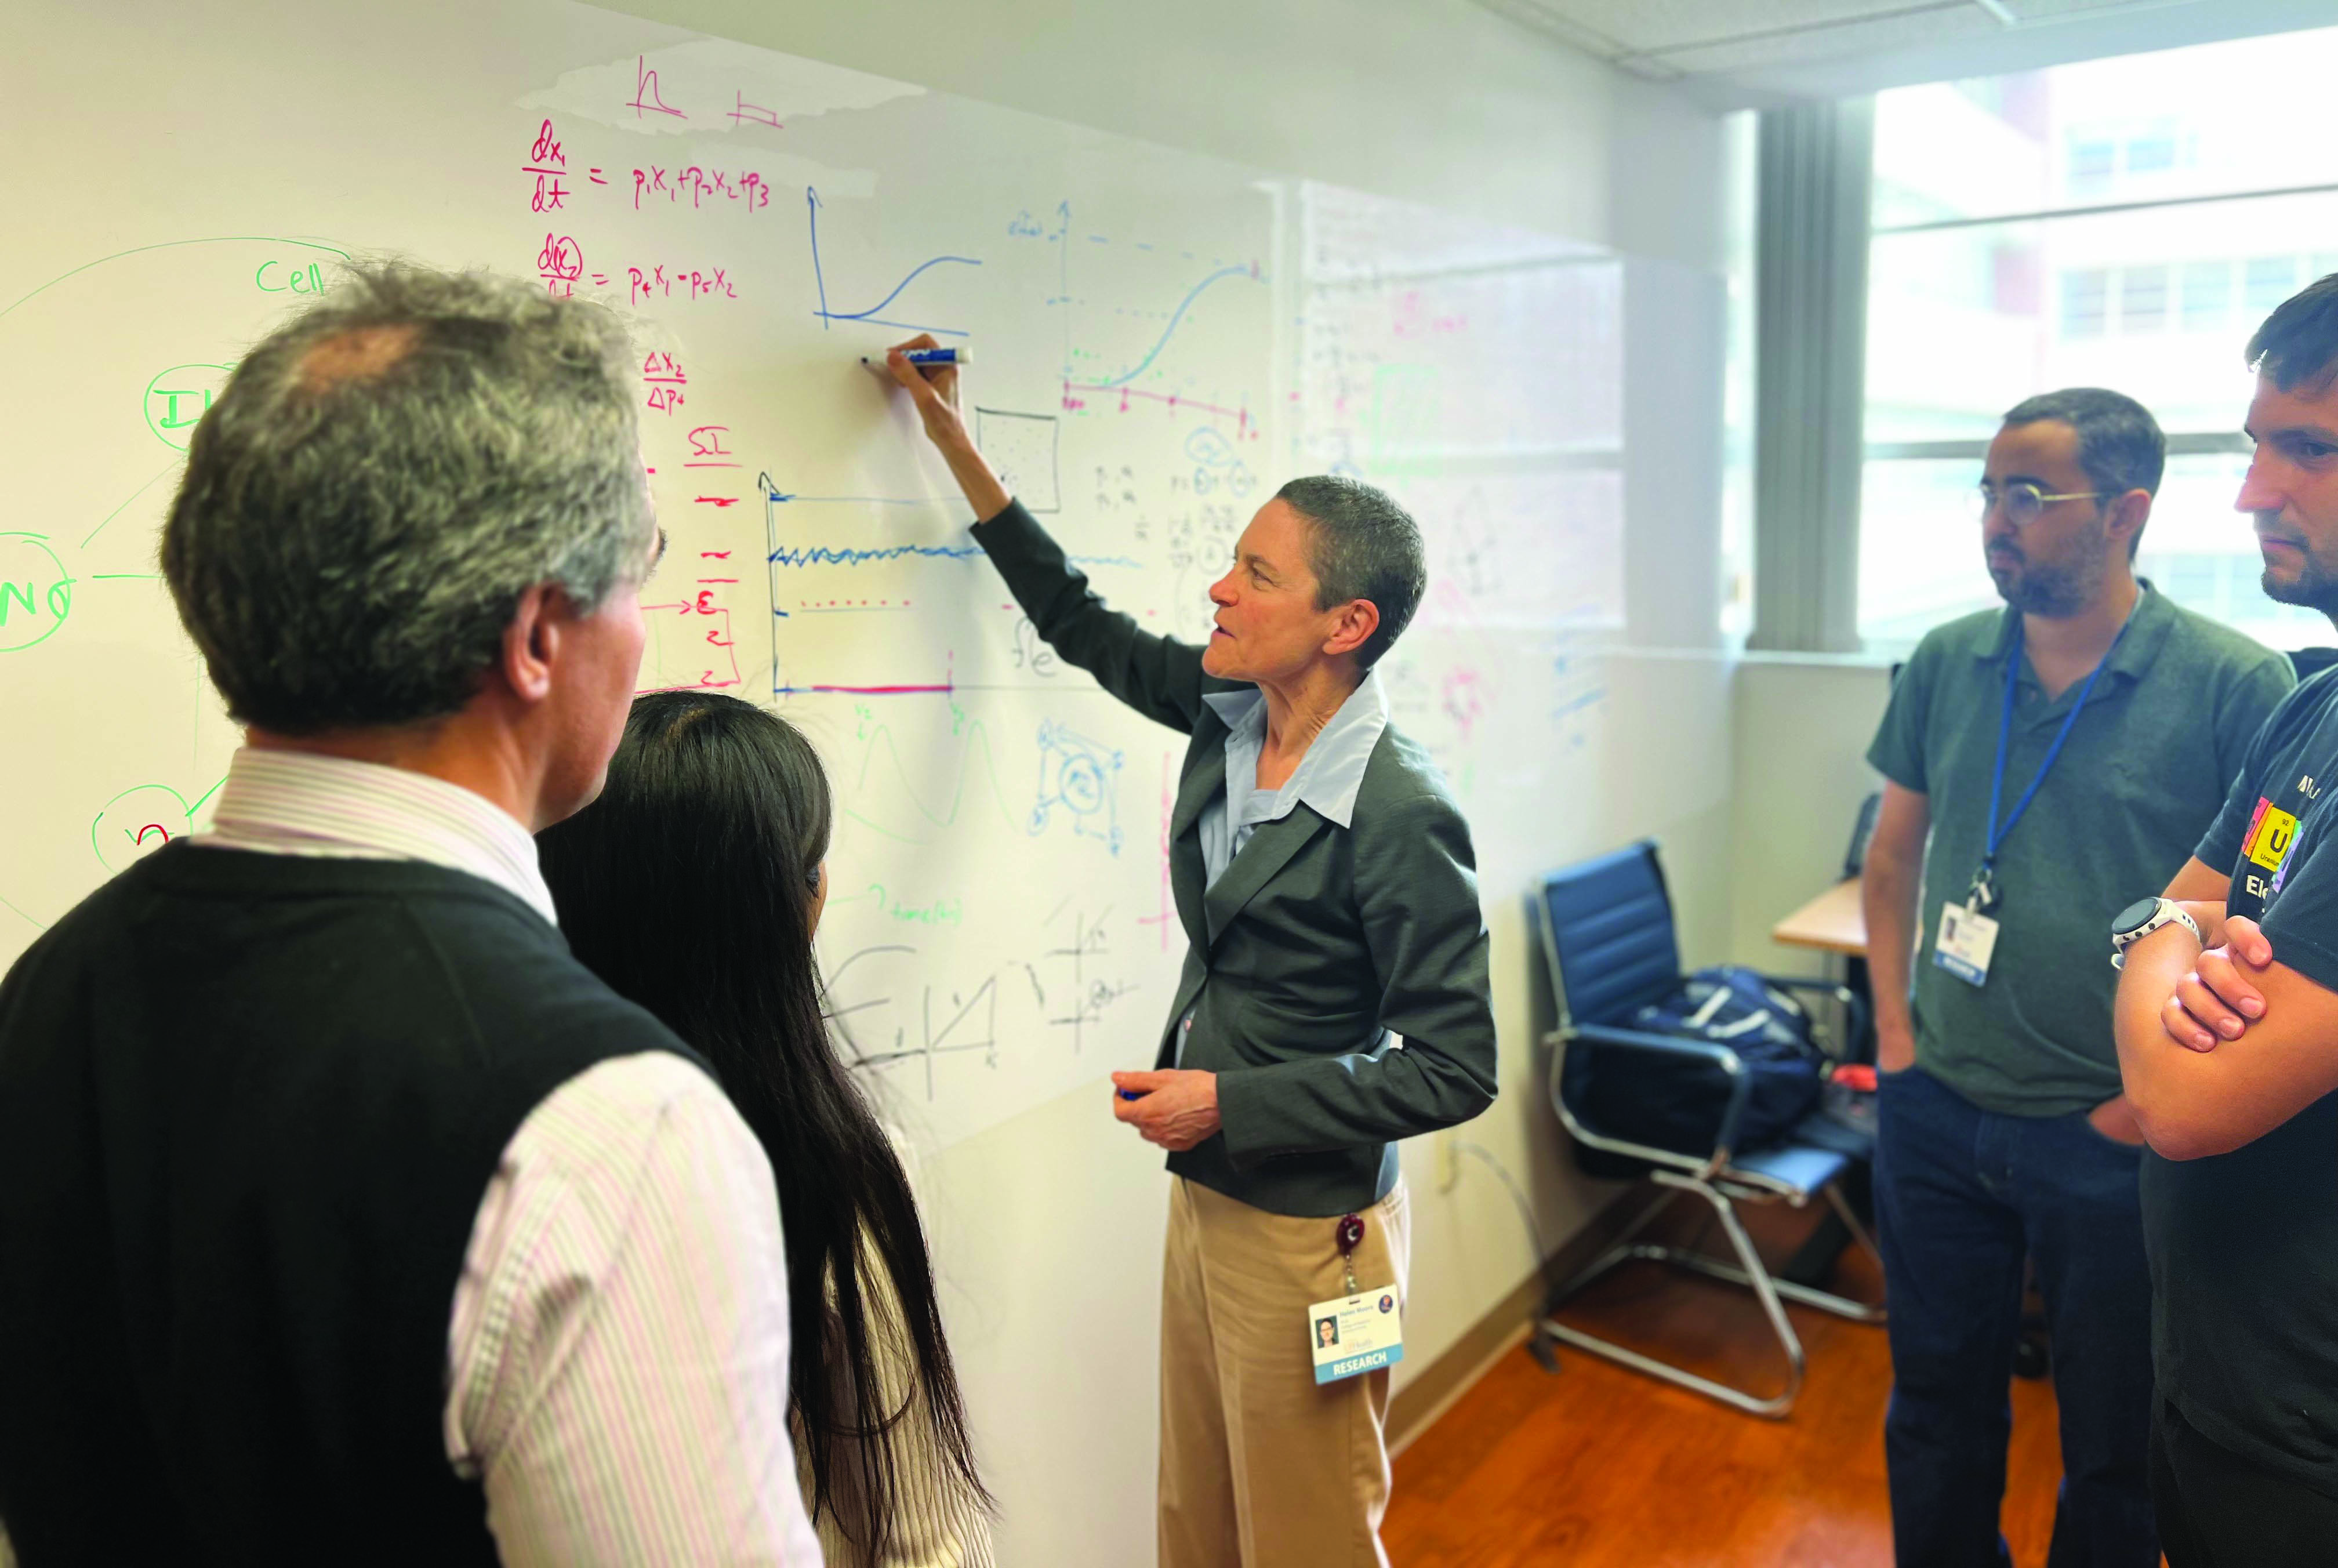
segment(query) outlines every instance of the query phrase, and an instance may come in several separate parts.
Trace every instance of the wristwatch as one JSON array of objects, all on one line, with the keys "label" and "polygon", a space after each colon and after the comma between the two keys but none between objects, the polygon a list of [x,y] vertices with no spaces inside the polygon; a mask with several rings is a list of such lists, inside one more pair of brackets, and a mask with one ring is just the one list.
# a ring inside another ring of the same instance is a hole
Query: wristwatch
[{"label": "wristwatch", "polygon": [[2205,944],[2205,938],[2196,922],[2175,901],[2163,897],[2150,897],[2136,902],[2121,911],[2113,920],[2111,933],[2112,964],[2115,968],[2122,967],[2125,950],[2153,932],[2171,924],[2179,924],[2190,930],[2196,941]]}]

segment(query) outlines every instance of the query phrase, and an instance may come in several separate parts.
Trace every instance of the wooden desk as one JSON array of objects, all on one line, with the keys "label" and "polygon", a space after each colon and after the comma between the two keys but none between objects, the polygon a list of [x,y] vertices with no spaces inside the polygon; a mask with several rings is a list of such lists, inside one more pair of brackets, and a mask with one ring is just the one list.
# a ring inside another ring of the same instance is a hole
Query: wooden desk
[{"label": "wooden desk", "polygon": [[1813,948],[1863,959],[1868,950],[1859,878],[1851,878],[1824,892],[1773,926],[1772,939],[1779,944]]}]

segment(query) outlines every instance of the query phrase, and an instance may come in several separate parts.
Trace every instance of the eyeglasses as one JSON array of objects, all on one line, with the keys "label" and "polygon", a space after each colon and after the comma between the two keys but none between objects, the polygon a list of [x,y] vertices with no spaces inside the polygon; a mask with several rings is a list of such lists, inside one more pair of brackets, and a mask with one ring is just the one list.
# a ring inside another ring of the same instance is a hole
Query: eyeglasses
[{"label": "eyeglasses", "polygon": [[1995,508],[2002,505],[2008,521],[2017,528],[2023,528],[2037,520],[2048,505],[2071,500],[2099,498],[2101,492],[2050,494],[2026,481],[2009,484],[2001,493],[1985,480],[1971,493],[1974,521],[1985,521]]}]

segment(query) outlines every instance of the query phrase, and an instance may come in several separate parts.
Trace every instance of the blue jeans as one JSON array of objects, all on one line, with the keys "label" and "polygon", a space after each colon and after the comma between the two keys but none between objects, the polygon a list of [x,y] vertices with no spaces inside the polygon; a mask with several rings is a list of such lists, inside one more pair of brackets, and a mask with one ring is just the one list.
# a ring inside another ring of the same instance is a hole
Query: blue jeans
[{"label": "blue jeans", "polygon": [[2048,1318],[2064,1467],[2048,1568],[2155,1568],[2160,1559],[2149,1486],[2148,1443],[2154,1403],[2149,1344],[2150,1286],[2137,1195],[2139,1152],[2095,1132],[2083,1113],[2028,1119],[1984,1112],[1918,1068],[1881,1079],[1874,1192],[1887,1286],[1894,1382],[1885,1429],[1897,1568],[2008,1568],[2011,1560],[1999,1526],[2011,1420],[2009,1387],[2019,1333],[2026,1259],[2034,1260]]}]

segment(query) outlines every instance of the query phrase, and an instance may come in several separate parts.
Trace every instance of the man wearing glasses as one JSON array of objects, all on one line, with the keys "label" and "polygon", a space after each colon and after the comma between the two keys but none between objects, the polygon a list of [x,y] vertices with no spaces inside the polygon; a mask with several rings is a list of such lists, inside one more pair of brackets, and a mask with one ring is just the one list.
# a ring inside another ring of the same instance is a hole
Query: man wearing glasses
[{"label": "man wearing glasses", "polygon": [[2083,387],[2043,395],[2012,408],[1989,450],[1978,498],[1986,564],[2006,606],[1949,622],[1926,636],[1901,673],[1868,758],[1887,780],[1863,883],[1881,1069],[1875,1185],[1896,1382],[1886,1423],[1887,1462],[1900,1568],[1975,1568],[2009,1563],[1999,1523],[2026,1261],[2033,1261],[2048,1315],[2065,1474],[2049,1563],[2149,1568],[2159,1561],[2147,1475],[2150,1289],[2137,1192],[2139,1132],[2122,1093],[2111,1018],[2117,974],[2103,958],[2102,911],[2166,887],[2215,814],[2255,730],[2294,681],[2285,658],[2174,603],[2133,574],[2133,559],[2163,473],[2166,441],[2149,412],[2122,394]]}]

